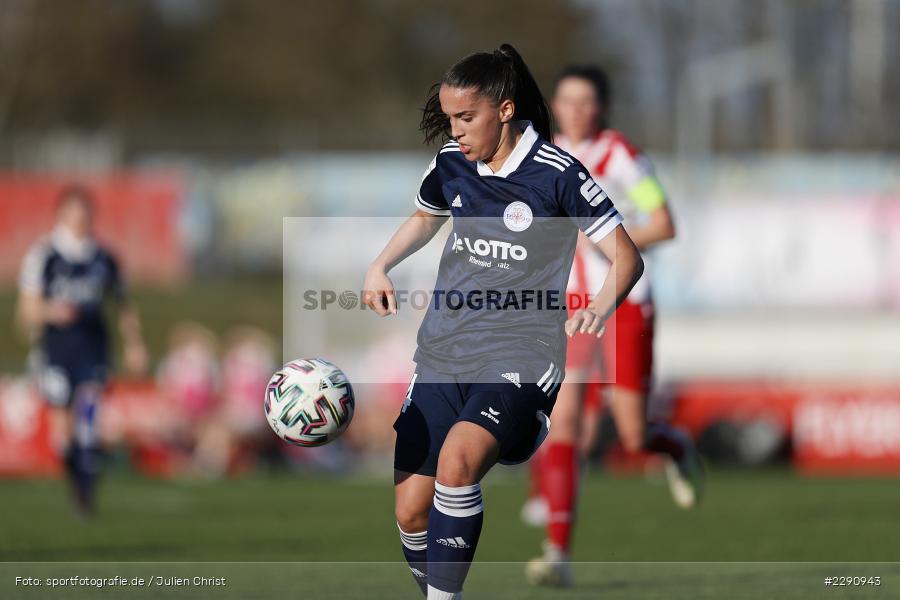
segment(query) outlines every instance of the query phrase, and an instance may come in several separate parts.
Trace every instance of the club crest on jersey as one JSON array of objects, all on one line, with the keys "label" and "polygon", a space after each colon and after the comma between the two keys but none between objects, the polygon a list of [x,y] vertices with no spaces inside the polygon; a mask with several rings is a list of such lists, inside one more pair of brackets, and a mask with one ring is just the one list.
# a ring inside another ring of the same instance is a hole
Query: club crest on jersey
[{"label": "club crest on jersey", "polygon": [[533,221],[533,214],[531,209],[526,203],[519,201],[514,201],[505,208],[503,216],[504,223],[509,230],[516,232],[526,231]]}]

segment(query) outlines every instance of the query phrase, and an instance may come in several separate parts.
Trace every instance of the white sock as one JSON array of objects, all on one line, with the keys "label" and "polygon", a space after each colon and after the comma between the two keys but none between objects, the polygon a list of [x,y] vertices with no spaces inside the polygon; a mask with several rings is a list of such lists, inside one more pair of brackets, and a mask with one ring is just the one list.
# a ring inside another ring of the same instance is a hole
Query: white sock
[{"label": "white sock", "polygon": [[427,600],[463,600],[463,596],[462,592],[446,592],[428,585]]}]

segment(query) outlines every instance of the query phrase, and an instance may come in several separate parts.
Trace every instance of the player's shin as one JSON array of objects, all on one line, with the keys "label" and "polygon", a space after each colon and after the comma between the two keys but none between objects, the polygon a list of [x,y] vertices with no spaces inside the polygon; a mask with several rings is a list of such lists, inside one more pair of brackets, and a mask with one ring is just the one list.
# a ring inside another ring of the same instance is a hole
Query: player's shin
[{"label": "player's shin", "polygon": [[442,600],[456,598],[461,591],[475,553],[483,522],[483,505],[480,484],[457,487],[446,486],[436,481],[434,502],[429,517],[428,536],[428,600]]},{"label": "player's shin", "polygon": [[410,533],[404,532],[397,523],[401,539],[403,552],[415,580],[426,597],[427,595],[427,575],[428,571],[427,554],[428,532]]},{"label": "player's shin", "polygon": [[549,444],[543,465],[545,472],[548,507],[549,512],[547,530],[549,541],[557,551],[563,555],[568,555],[570,547],[576,506],[578,479],[578,460],[575,445],[569,442],[554,442]]}]

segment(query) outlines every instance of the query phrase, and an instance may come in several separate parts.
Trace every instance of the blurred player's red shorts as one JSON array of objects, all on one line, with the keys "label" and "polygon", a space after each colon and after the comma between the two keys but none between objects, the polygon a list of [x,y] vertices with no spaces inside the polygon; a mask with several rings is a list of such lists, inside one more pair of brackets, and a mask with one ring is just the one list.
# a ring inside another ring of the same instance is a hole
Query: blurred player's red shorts
[{"label": "blurred player's red shorts", "polygon": [[601,403],[603,385],[612,384],[645,394],[649,391],[652,369],[654,323],[652,302],[637,304],[626,300],[606,323],[606,331],[600,339],[587,335],[576,335],[568,340],[566,360],[566,370],[582,370],[588,372],[584,403],[586,409],[597,408]]}]

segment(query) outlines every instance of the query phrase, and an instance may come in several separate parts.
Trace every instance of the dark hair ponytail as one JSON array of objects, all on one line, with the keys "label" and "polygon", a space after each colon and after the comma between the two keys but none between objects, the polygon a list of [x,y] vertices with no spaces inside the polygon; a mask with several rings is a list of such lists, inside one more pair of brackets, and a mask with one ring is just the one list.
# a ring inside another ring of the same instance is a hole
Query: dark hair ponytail
[{"label": "dark hair ponytail", "polygon": [[458,88],[474,88],[497,104],[505,100],[512,100],[515,106],[515,119],[530,121],[538,134],[544,139],[551,140],[552,130],[551,112],[535,80],[519,53],[509,44],[503,44],[494,52],[481,52],[473,54],[454,64],[430,90],[423,111],[420,128],[427,143],[439,138],[450,138],[449,118],[440,109],[439,91],[442,84]]}]

